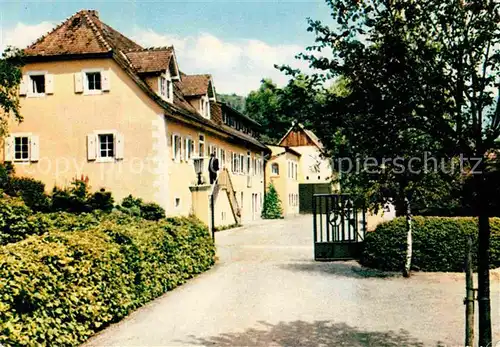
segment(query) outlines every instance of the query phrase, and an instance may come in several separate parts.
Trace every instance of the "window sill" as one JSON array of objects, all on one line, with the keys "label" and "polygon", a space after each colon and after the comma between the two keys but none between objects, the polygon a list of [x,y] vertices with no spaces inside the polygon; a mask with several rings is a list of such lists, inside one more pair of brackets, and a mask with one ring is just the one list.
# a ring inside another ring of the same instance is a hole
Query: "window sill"
[{"label": "window sill", "polygon": [[97,158],[95,161],[95,162],[100,163],[112,163],[116,161],[117,160],[113,157],[109,158]]},{"label": "window sill", "polygon": [[83,95],[99,95],[103,94],[103,91],[101,90],[84,90]]},{"label": "window sill", "polygon": [[46,93],[29,93],[25,96],[28,98],[41,98],[46,96]]}]

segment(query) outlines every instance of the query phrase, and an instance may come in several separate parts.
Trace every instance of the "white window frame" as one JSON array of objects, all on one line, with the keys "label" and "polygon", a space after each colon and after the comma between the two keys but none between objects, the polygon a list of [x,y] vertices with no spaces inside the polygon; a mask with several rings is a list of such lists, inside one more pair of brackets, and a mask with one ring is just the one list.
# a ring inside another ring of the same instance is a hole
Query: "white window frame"
[{"label": "white window frame", "polygon": [[[198,134],[198,156],[201,158],[205,156],[206,140],[206,138],[205,134],[199,133]],[[200,150],[200,149],[202,145],[204,149]],[[204,139],[201,139],[202,138]]]},{"label": "white window frame", "polygon": [[[47,79],[48,71],[29,71],[25,74],[28,76],[28,89],[26,95],[28,97],[46,97]],[[43,75],[44,77],[44,93],[36,93],[33,91],[33,87],[31,79],[31,76],[40,76]]]},{"label": "white window frame", "polygon": [[[116,144],[117,136],[118,132],[115,130],[97,130],[93,132],[95,134],[96,144],[96,157],[95,161],[103,163],[104,162],[115,162],[116,158],[117,145]],[[100,139],[99,135],[108,135],[110,134],[114,135],[113,136],[113,156],[111,157],[101,157]]]},{"label": "white window frame", "polygon": [[184,160],[187,162],[191,160],[193,158],[194,154],[194,142],[191,136],[186,136],[184,140],[185,144]]},{"label": "white window frame", "polygon": [[[84,69],[82,70],[83,90],[83,95],[98,95],[103,94],[103,75],[104,69],[102,68],[95,68],[91,69]],[[87,74],[90,73],[100,73],[101,77],[101,89],[98,89],[90,90],[88,85],[88,81]]]},{"label": "white window frame", "polygon": [[[279,164],[277,163],[272,163],[271,166],[271,174],[274,176],[279,176]],[[275,166],[277,169],[277,171],[274,170]]]},{"label": "white window frame", "polygon": [[[165,100],[171,103],[173,102],[173,84],[171,75],[163,72],[158,79],[158,94]],[[165,81],[165,88],[164,92],[162,92],[162,81]]]},{"label": "white window frame", "polygon": [[[182,139],[179,133],[173,133],[171,138],[172,142],[171,151],[172,149],[172,160],[176,163],[180,163],[182,159]],[[178,152],[175,147],[175,146],[177,142],[177,138],[179,141],[179,145]]]},{"label": "white window frame", "polygon": [[[9,135],[13,138],[12,147],[13,145],[12,152],[12,162],[21,164],[22,163],[29,163],[31,160],[31,142],[30,144],[32,134],[34,133],[29,132],[26,132],[22,133],[13,133]],[[28,140],[28,158],[26,159],[16,159],[15,156],[15,138],[22,138],[27,136]]]}]

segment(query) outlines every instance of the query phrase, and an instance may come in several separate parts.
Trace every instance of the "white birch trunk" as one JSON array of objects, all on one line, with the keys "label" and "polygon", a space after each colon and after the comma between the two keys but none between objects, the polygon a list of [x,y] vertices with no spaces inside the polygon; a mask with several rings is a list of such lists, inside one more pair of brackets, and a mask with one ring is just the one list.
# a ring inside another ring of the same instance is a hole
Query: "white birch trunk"
[{"label": "white birch trunk", "polygon": [[412,256],[412,218],[411,207],[409,199],[405,196],[406,213],[406,217],[407,239],[407,244],[406,259],[403,274],[404,277],[410,277],[411,264]]}]

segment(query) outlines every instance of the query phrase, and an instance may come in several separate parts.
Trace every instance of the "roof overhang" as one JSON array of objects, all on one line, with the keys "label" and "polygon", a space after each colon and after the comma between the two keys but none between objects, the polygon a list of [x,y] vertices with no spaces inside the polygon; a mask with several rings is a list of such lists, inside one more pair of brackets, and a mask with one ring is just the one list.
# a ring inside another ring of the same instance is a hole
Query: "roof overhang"
[{"label": "roof overhang", "polygon": [[113,51],[108,51],[110,52],[98,53],[71,54],[47,55],[26,55],[22,57],[25,62],[41,62],[60,61],[73,60],[94,59],[98,59],[113,58]]}]

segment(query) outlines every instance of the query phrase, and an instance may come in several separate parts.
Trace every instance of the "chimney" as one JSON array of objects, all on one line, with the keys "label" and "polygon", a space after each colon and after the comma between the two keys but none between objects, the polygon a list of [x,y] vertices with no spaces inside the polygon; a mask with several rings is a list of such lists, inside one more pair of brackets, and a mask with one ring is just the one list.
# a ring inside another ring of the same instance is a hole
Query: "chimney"
[{"label": "chimney", "polygon": [[96,10],[88,10],[88,13],[98,18],[99,18],[99,12]]}]

